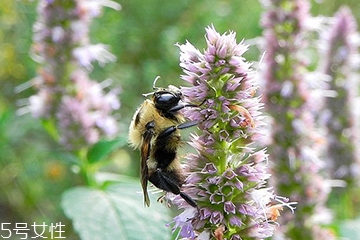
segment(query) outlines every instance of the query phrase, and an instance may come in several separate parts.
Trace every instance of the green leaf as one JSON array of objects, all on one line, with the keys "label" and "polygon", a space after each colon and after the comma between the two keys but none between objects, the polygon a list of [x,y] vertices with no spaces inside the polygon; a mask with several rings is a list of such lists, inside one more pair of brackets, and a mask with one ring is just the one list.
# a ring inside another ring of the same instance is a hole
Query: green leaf
[{"label": "green leaf", "polygon": [[42,119],[42,124],[44,128],[48,133],[55,141],[59,141],[59,134],[55,125],[54,121],[50,119],[44,119],[43,121]]},{"label": "green leaf", "polygon": [[89,151],[87,157],[89,162],[91,163],[95,163],[100,161],[104,159],[110,155],[113,151],[125,145],[126,143],[126,138],[124,137],[119,137],[119,138],[112,140],[102,140],[93,145]]},{"label": "green leaf", "polygon": [[344,239],[360,239],[360,216],[359,218],[352,220],[348,220],[341,222],[339,228],[340,232],[340,236]]},{"label": "green leaf", "polygon": [[57,149],[53,151],[54,156],[65,163],[70,164],[80,165],[80,160],[77,156],[70,152],[68,152],[61,150],[60,150]]},{"label": "green leaf", "polygon": [[67,217],[72,219],[74,228],[78,233],[81,239],[86,240],[98,240],[102,239],[111,240],[125,240],[162,239],[166,240],[171,238],[171,229],[164,225],[170,221],[168,208],[162,204],[156,202],[156,199],[152,199],[152,205],[148,208],[144,206],[143,199],[138,182],[130,182],[113,185],[103,191],[102,190],[84,187],[78,187],[70,189],[63,194],[62,203],[62,207]]}]

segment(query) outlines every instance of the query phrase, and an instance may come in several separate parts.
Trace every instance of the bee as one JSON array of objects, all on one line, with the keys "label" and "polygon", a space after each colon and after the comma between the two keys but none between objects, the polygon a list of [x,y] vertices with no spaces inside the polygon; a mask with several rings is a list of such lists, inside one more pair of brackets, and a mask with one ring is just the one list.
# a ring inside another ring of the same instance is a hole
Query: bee
[{"label": "bee", "polygon": [[154,80],[153,87],[154,92],[148,94],[144,94],[144,96],[152,95],[151,99],[146,99],[137,110],[132,119],[129,129],[129,143],[135,149],[140,150],[141,160],[140,166],[141,182],[144,198],[144,204],[150,206],[150,201],[147,189],[148,180],[155,186],[160,189],[181,196],[190,206],[197,207],[196,202],[189,196],[180,190],[185,179],[181,167],[177,152],[181,144],[180,130],[197,125],[197,121],[187,121],[179,111],[186,107],[195,107],[196,105],[185,103],[181,92],[177,87],[171,85],[166,88],[159,88],[154,86],[159,77]]}]

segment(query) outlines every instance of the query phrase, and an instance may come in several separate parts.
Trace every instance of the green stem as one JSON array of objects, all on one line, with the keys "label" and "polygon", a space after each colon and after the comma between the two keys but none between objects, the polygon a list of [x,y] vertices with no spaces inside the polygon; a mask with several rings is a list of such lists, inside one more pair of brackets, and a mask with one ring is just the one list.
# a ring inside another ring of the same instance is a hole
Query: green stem
[{"label": "green stem", "polygon": [[88,162],[87,155],[88,149],[84,148],[77,152],[77,155],[81,162],[80,167],[80,173],[82,176],[85,182],[86,186],[94,187],[97,186],[94,174],[95,171],[93,170],[92,165]]}]

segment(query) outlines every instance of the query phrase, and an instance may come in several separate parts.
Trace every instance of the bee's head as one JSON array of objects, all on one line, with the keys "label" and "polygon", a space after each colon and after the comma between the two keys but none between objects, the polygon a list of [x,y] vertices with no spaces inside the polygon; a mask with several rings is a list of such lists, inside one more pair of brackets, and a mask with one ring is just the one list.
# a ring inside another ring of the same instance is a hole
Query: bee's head
[{"label": "bee's head", "polygon": [[152,98],[156,108],[161,110],[163,111],[167,111],[174,107],[178,105],[179,101],[183,100],[182,99],[182,94],[179,89],[174,86],[171,85],[167,88],[161,88],[157,89],[153,95],[153,98]]}]

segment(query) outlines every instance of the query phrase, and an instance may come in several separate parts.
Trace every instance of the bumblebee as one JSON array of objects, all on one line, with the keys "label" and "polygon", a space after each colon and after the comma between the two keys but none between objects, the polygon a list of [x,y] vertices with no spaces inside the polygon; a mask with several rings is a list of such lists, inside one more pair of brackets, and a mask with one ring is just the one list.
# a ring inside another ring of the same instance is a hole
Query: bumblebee
[{"label": "bumblebee", "polygon": [[150,201],[147,189],[148,180],[158,188],[163,190],[180,196],[189,204],[194,207],[198,207],[196,203],[190,196],[181,191],[181,187],[185,179],[182,170],[177,154],[178,149],[181,144],[181,138],[179,130],[191,127],[198,123],[194,121],[187,121],[179,111],[186,107],[194,107],[194,105],[183,102],[183,96],[179,89],[171,85],[167,88],[159,88],[155,87],[156,81],[159,77],[157,77],[154,82],[153,86],[154,92],[149,94],[144,94],[144,96],[152,94],[151,99],[145,100],[135,113],[129,128],[129,143],[135,149],[140,150],[141,160],[140,169],[141,167],[141,182],[144,198],[144,204],[150,206]]}]

